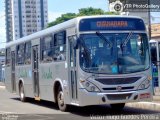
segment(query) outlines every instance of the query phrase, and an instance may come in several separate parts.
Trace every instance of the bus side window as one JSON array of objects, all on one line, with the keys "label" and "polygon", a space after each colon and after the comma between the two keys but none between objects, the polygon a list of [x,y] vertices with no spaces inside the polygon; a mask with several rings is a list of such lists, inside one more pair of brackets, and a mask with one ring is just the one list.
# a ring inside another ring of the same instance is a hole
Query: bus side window
[{"label": "bus side window", "polygon": [[21,65],[24,64],[24,44],[21,44],[17,46],[16,53],[17,58],[16,61],[17,65]]},{"label": "bus side window", "polygon": [[26,43],[25,44],[25,55],[24,53],[25,57],[24,63],[27,64],[31,64],[31,42],[30,41]]},{"label": "bus side window", "polygon": [[53,61],[53,57],[51,56],[53,56],[54,48],[52,47],[54,47],[53,43],[53,39],[52,35],[49,35],[45,36],[45,37],[41,39],[41,61],[45,62],[49,62]]},{"label": "bus side window", "polygon": [[154,63],[155,64],[157,60],[157,52],[156,43],[150,43],[151,49],[150,48],[151,52],[151,57],[152,63]]},{"label": "bus side window", "polygon": [[55,39],[54,44],[54,48],[55,48],[53,57],[55,61],[65,61],[66,59],[66,31],[61,31],[63,32],[60,32],[54,35],[54,41]]},{"label": "bus side window", "polygon": [[11,50],[12,49],[8,48],[6,50],[6,66],[10,66],[11,62]]}]

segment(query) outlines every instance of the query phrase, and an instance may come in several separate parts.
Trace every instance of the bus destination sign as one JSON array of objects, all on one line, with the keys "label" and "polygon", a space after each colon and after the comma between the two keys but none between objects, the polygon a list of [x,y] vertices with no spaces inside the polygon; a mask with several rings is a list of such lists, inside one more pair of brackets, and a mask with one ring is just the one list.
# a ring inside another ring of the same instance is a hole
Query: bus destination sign
[{"label": "bus destination sign", "polygon": [[79,28],[80,31],[91,31],[106,30],[104,31],[111,30],[109,31],[116,30],[145,30],[145,26],[143,20],[136,18],[91,18],[89,19],[83,19],[80,21]]}]

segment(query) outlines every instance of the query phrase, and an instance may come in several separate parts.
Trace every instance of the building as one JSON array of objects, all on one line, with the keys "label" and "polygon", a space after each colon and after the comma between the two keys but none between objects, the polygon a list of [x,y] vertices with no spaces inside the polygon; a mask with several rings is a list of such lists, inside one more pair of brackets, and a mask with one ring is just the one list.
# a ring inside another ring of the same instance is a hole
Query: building
[{"label": "building", "polygon": [[13,39],[13,33],[12,29],[13,31],[12,22],[12,5],[11,1],[13,0],[5,0],[5,12],[6,20],[5,18],[6,24],[6,38],[7,42],[14,40]]},{"label": "building", "polygon": [[154,40],[160,41],[160,23],[154,23],[156,24],[151,24],[151,38]]},{"label": "building", "polygon": [[46,0],[5,0],[5,4],[6,20],[6,27],[7,35],[6,33],[7,38],[7,42],[14,40],[15,40],[24,36],[26,36],[35,32],[39,31],[43,29],[47,26],[48,20],[48,1]]},{"label": "building", "polygon": [[5,57],[5,51],[4,53],[5,49],[0,49],[0,82],[4,82],[4,71]]}]

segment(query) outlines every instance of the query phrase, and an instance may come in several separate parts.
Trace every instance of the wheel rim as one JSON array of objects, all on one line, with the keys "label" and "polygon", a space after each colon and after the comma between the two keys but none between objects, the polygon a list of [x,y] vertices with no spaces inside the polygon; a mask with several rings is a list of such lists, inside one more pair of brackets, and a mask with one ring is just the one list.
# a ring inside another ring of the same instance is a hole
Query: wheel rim
[{"label": "wheel rim", "polygon": [[64,105],[64,96],[62,91],[61,91],[58,96],[58,102],[60,107],[63,107]]}]

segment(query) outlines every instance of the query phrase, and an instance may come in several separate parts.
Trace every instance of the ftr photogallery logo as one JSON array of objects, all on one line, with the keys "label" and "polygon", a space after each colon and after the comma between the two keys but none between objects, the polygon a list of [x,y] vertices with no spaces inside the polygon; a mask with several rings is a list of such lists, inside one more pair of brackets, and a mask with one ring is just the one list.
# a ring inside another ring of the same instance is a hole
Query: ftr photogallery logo
[{"label": "ftr photogallery logo", "polygon": [[123,10],[123,3],[118,0],[119,1],[117,1],[110,3],[109,7],[110,9],[110,11],[117,12],[122,12]]},{"label": "ftr photogallery logo", "polygon": [[149,12],[147,11],[155,12],[159,12],[160,10],[160,0],[153,0],[149,2],[146,0],[125,0],[121,1],[123,0],[119,1],[121,0],[116,0],[115,2],[111,2],[109,6],[110,10],[110,11],[115,12],[120,12],[118,13],[125,12],[135,12],[133,11],[137,12],[135,11],[142,12]]},{"label": "ftr photogallery logo", "polygon": [[110,11],[118,12],[122,12],[123,10],[123,3],[119,1],[115,1],[115,2],[110,3]]},{"label": "ftr photogallery logo", "polygon": [[122,12],[123,10],[123,3],[119,1],[116,1],[114,4],[114,9],[119,12]]}]

